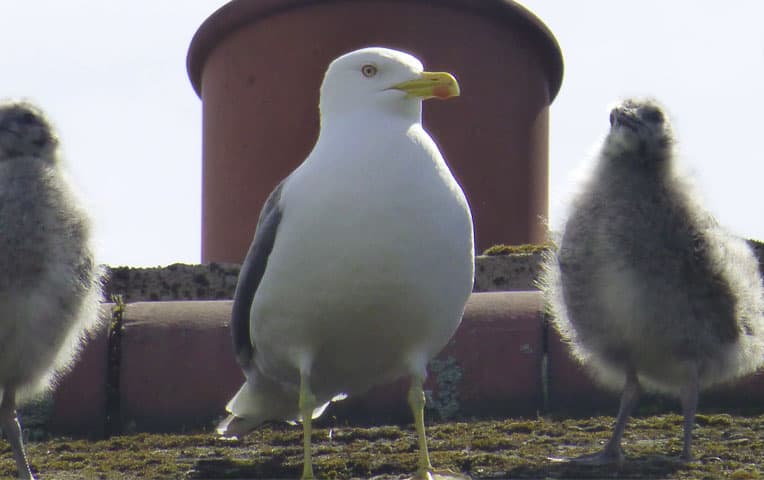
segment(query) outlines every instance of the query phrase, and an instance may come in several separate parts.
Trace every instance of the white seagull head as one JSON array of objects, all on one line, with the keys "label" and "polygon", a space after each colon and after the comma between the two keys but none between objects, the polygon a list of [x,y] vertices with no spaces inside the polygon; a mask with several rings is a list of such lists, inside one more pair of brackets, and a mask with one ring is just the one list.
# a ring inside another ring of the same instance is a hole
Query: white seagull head
[{"label": "white seagull head", "polygon": [[345,115],[369,111],[384,111],[405,116],[417,121],[421,118],[421,100],[435,98],[445,99],[460,95],[457,81],[451,74],[443,72],[426,72],[419,60],[411,55],[395,50],[378,47],[371,47],[354,51],[338,57],[329,65],[321,87],[320,107],[322,120],[330,116]]}]

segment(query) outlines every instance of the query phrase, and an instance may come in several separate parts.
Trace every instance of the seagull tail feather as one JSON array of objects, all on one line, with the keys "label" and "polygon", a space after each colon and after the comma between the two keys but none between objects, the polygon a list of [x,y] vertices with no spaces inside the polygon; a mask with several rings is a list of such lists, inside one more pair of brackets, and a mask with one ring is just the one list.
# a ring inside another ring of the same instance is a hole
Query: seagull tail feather
[{"label": "seagull tail feather", "polygon": [[255,375],[250,377],[228,403],[225,409],[231,414],[217,426],[216,431],[221,435],[227,437],[236,437],[245,435],[264,422],[270,420],[279,421],[277,420],[287,421],[299,417],[297,393],[290,390],[262,375]]}]

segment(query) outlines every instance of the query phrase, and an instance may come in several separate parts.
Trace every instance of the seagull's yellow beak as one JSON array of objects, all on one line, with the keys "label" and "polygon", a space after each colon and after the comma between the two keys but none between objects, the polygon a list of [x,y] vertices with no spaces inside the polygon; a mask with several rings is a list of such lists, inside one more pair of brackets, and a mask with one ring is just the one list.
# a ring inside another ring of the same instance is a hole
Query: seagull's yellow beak
[{"label": "seagull's yellow beak", "polygon": [[401,83],[393,86],[392,89],[397,89],[406,92],[407,96],[425,99],[433,98],[446,99],[460,95],[460,91],[458,83],[452,75],[446,72],[422,72],[419,78]]}]

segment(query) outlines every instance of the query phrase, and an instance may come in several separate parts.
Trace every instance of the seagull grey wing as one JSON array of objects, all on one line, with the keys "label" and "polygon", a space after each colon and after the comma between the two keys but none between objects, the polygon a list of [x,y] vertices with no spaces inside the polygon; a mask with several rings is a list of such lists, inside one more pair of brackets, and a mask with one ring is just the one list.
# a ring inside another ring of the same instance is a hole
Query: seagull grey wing
[{"label": "seagull grey wing", "polygon": [[231,327],[235,354],[238,364],[246,370],[253,358],[254,348],[251,342],[250,331],[250,310],[252,302],[265,270],[269,256],[272,251],[282,213],[279,203],[285,179],[273,190],[267,199],[261,211],[253,240],[240,270],[232,308]]}]

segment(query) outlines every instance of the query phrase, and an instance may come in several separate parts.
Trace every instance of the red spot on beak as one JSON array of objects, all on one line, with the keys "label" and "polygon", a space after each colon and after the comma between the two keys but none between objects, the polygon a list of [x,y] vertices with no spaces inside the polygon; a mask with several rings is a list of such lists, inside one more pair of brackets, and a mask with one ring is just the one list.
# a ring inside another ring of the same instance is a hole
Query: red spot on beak
[{"label": "red spot on beak", "polygon": [[441,99],[446,99],[450,97],[451,96],[450,89],[446,86],[441,85],[439,86],[434,87],[432,92],[434,97]]}]

